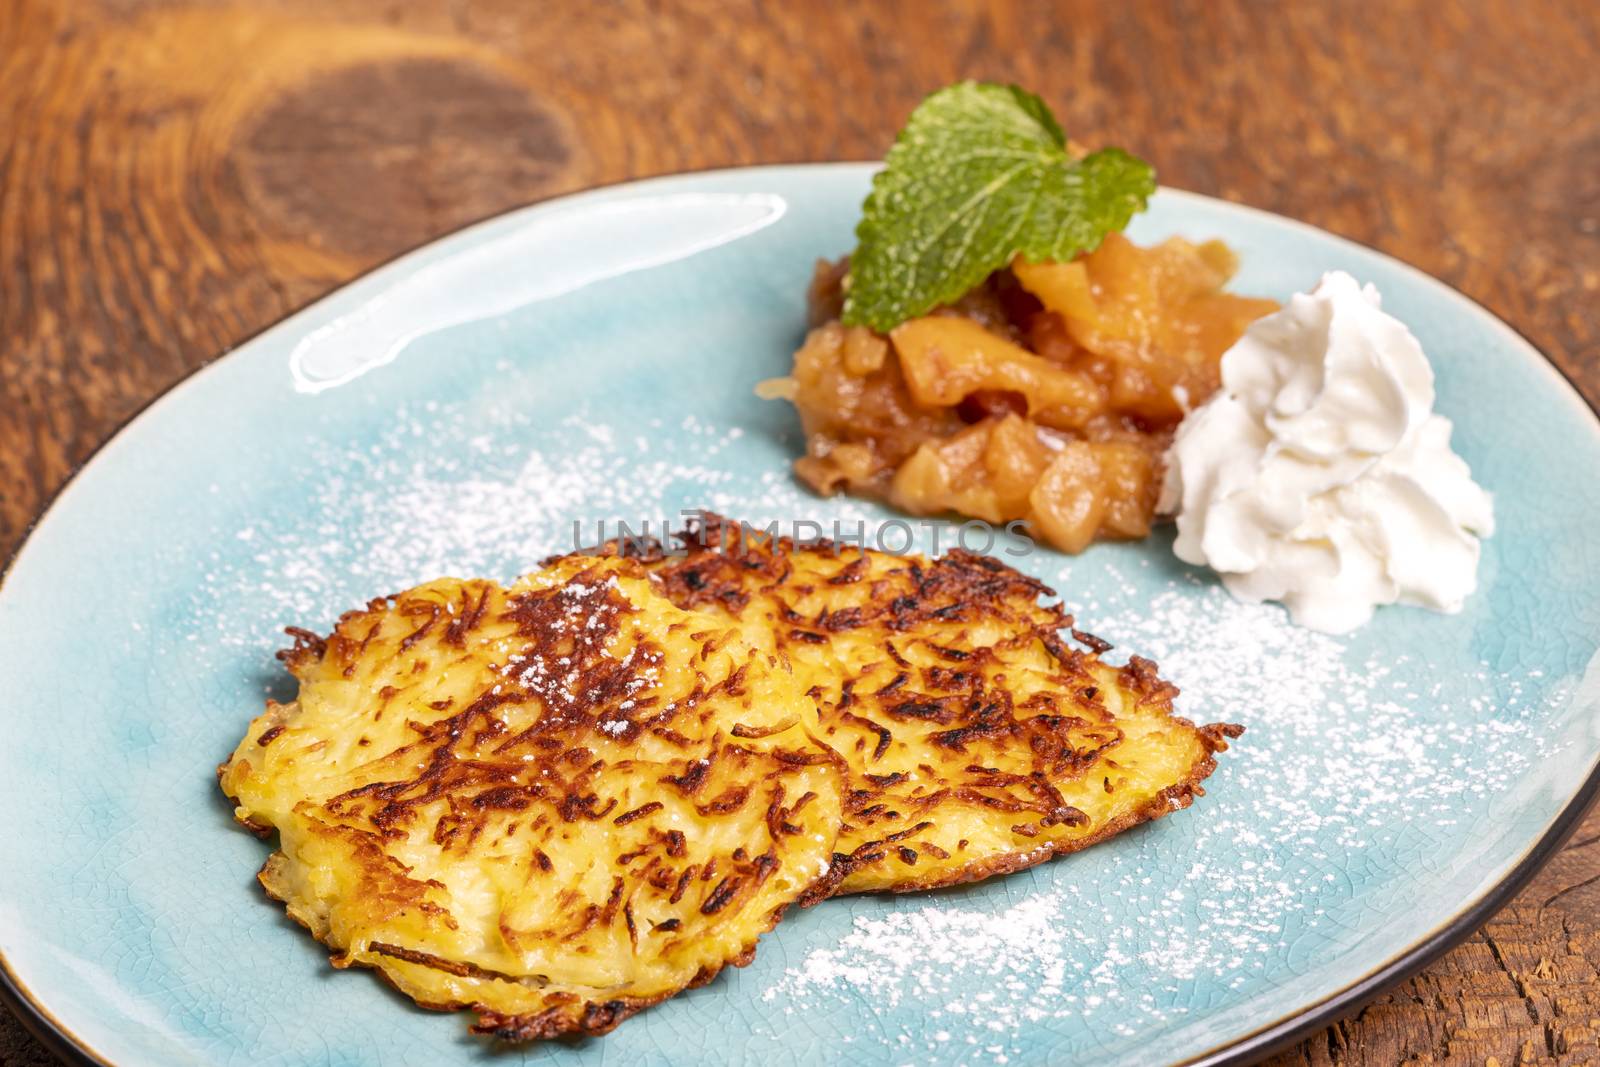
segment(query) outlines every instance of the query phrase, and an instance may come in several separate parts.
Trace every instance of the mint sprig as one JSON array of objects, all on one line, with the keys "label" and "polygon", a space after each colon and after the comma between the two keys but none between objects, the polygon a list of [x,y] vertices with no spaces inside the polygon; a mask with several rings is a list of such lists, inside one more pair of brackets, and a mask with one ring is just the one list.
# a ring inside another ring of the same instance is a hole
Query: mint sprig
[{"label": "mint sprig", "polygon": [[1117,148],[1102,149],[1078,160],[1068,151],[1066,136],[1041,98],[1011,85],[965,82],[932,93],[915,109],[874,179],[856,232],[859,244],[850,261],[842,321],[886,332],[907,320],[954,301],[1018,255],[1029,261],[1065,261],[1097,247],[1107,233],[1123,229],[1157,187],[1151,165]]}]

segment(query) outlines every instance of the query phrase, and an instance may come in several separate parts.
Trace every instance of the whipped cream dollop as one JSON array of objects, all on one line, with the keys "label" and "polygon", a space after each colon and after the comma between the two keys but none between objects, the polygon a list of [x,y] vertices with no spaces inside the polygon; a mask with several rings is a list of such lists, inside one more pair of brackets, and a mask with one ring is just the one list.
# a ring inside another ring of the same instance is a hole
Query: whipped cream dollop
[{"label": "whipped cream dollop", "polygon": [[1399,602],[1455,613],[1475,589],[1480,540],[1493,532],[1492,497],[1474,482],[1467,464],[1450,449],[1451,422],[1434,411],[1434,375],[1420,344],[1402,322],[1382,311],[1378,292],[1342,272],[1329,272],[1312,292],[1294,295],[1283,309],[1254,322],[1221,360],[1222,388],[1182,422],[1168,454],[1160,508],[1177,516],[1176,554],[1186,562],[1214,567],[1231,593],[1244,601],[1282,600],[1297,624],[1328,633],[1346,633],[1368,622],[1377,605]]}]

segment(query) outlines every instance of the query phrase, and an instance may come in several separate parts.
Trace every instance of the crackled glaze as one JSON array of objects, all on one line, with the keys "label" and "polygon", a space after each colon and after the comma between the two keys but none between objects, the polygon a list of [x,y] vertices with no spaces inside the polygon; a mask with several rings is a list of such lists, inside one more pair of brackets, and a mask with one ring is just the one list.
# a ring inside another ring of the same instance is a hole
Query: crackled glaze
[{"label": "crackled glaze", "polygon": [[[0,840],[0,952],[38,1001],[86,1046],[122,1064],[632,1063],[1057,1062],[1081,1054],[1128,1065],[1209,1056],[1382,968],[1497,886],[1591,773],[1600,745],[1594,660],[1600,636],[1600,546],[1581,533],[1600,502],[1600,436],[1593,416],[1533,351],[1483,311],[1403,266],[1300,225],[1194,196],[1163,191],[1132,235],[1224,236],[1242,255],[1239,290],[1284,297],[1338,267],[1375,282],[1431,353],[1457,447],[1495,498],[1502,529],[1484,548],[1480,591],[1457,617],[1395,607],[1347,639],[1292,629],[1278,607],[1238,605],[1207,577],[1170,561],[1167,540],[1012,559],[1055,585],[1086,626],[1122,647],[1161,659],[1190,716],[1248,725],[1195,807],[1077,856],[1004,879],[924,896],[835,900],[793,915],[765,939],[754,963],[631,1020],[604,1040],[492,1054],[455,1018],[417,1011],[366,974],[339,972],[252,882],[267,847],[234,827],[211,772],[283,677],[272,658],[284,623],[326,628],[342,609],[443,572],[505,578],[572,541],[572,520],[673,519],[689,505],[759,518],[883,521],[890,513],[855,501],[810,498],[786,474],[799,434],[785,408],[754,399],[751,384],[787,369],[813,258],[846,249],[869,170],[843,165],[709,174],[613,189],[496,219],[389,266],[276,327],[180,386],[112,442],[54,505],[0,587],[0,676],[8,680],[0,800],[19,817]],[[312,393],[291,372],[291,355],[348,330],[374,357],[356,378],[335,367]],[[515,246],[529,262],[563,261],[584,286],[472,284],[472,270],[516,271]],[[617,271],[617,218],[688,258],[655,255]],[[420,275],[451,277],[452,299],[387,315]],[[682,195],[707,216],[685,227]]]}]

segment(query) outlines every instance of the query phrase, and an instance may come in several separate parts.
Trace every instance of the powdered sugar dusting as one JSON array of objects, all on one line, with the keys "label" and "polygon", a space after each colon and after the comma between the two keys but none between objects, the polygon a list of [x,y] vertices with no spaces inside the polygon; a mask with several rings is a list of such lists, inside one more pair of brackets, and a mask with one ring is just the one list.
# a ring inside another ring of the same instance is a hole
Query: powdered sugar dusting
[{"label": "powdered sugar dusting", "polygon": [[[1106,1050],[1190,1017],[1214,1019],[1319,971],[1318,988],[1330,988],[1330,968],[1347,964],[1352,933],[1429,906],[1442,915],[1486,874],[1472,865],[1488,831],[1524,834],[1487,816],[1555,748],[1545,724],[1569,691],[1532,671],[1444,675],[1373,640],[1333,638],[1290,627],[1280,608],[1242,605],[1205,579],[1164,562],[1161,536],[1138,547],[1099,548],[1073,561],[1046,551],[1011,561],[1057,585],[1083,626],[1127,651],[1153,657],[1183,689],[1179,710],[1197,720],[1247,724],[1194,808],[1090,851],[978,886],[932,894],[833,901],[785,920],[747,973],[762,1009],[748,1013],[750,1038],[780,1041],[790,1016],[838,1016],[857,1056],[870,1061],[1006,1063],[1024,1053],[1023,1035],[1047,1029],[1057,1056]],[[325,629],[340,612],[369,598],[445,574],[509,579],[573,544],[575,519],[589,541],[597,518],[678,523],[680,508],[708,507],[755,521],[841,518],[876,526],[888,513],[853,499],[818,500],[796,486],[785,467],[790,444],[701,419],[634,425],[581,412],[544,426],[513,409],[479,405],[471,409],[441,404],[400,407],[374,440],[319,454],[299,476],[312,486],[305,514],[257,515],[216,537],[237,547],[215,556],[188,611],[205,646],[232,650],[242,662],[267,664],[285,623]],[[1438,901],[1417,899],[1419,868]],[[704,995],[727,995],[721,981]]]},{"label": "powdered sugar dusting", "polygon": [[[395,591],[442,576],[512,578],[537,566],[541,558],[596,541],[596,522],[627,521],[636,532],[647,521],[651,534],[682,527],[684,509],[711,508],[763,523],[813,513],[816,501],[796,486],[782,465],[763,473],[756,487],[735,482],[725,458],[745,433],[739,426],[716,428],[690,417],[668,427],[659,419],[629,431],[599,422],[582,410],[547,428],[505,407],[468,408],[431,403],[400,407],[372,444],[319,458],[321,468],[310,472],[312,517],[262,517],[230,534],[253,548],[245,565],[221,562],[205,575],[195,617],[201,623],[223,625],[222,642],[276,645],[284,624],[326,627],[338,614],[378,593]],[[247,620],[219,616],[215,606],[236,602],[241,593],[274,607],[272,616]],[[867,512],[849,501],[836,513],[865,520]]]}]

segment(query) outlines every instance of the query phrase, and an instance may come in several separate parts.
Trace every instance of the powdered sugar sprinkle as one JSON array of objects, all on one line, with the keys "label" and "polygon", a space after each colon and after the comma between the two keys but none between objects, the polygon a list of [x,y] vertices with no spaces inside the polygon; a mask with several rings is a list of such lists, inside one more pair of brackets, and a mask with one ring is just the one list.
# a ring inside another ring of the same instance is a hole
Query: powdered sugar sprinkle
[{"label": "powdered sugar sprinkle", "polygon": [[[1073,561],[1042,550],[1019,563],[1058,587],[1084,626],[1126,650],[1155,658],[1183,690],[1179,710],[1198,721],[1238,721],[1248,725],[1193,809],[1090,851],[971,888],[918,896],[833,901],[785,922],[766,942],[750,973],[766,1011],[752,1022],[753,1036],[780,1039],[784,1017],[801,1012],[878,1020],[875,1025],[845,1026],[858,1053],[878,1061],[945,1059],[1003,1064],[1025,1053],[1024,1033],[1049,1028],[1056,1056],[1093,1051],[1272,993],[1287,995],[1300,974],[1349,963],[1352,934],[1416,905],[1414,869],[1422,863],[1441,894],[1457,893],[1473,873],[1469,827],[1484,825],[1491,807],[1558,749],[1545,726],[1572,686],[1483,665],[1474,676],[1443,676],[1372,641],[1336,639],[1290,627],[1279,608],[1241,605],[1208,580],[1163,562],[1161,538],[1133,548],[1098,549]],[[696,418],[668,426],[613,425],[581,411],[557,426],[538,427],[512,409],[402,406],[377,440],[314,461],[307,515],[258,515],[217,537],[243,547],[215,559],[189,611],[212,643],[264,664],[287,623],[321,628],[370,596],[448,574],[511,578],[572,545],[572,521],[608,518],[675,520],[681,507],[707,507],[756,521],[838,517],[875,524],[888,514],[852,499],[818,500],[796,486],[785,467],[787,444]],[[238,604],[269,605],[268,612],[239,613]],[[927,1025],[893,1022],[907,1011]],[[621,735],[621,719],[601,727]]]}]

